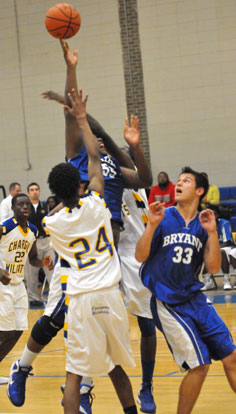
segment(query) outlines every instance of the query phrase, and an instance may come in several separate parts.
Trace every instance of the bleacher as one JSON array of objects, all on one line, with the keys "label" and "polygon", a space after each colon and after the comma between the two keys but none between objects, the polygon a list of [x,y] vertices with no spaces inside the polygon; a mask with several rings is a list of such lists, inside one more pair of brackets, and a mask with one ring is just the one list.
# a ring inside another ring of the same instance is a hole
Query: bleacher
[{"label": "bleacher", "polygon": [[220,195],[220,204],[226,207],[228,207],[232,209],[233,215],[235,215],[236,217],[236,186],[228,186],[226,187],[219,187]]}]

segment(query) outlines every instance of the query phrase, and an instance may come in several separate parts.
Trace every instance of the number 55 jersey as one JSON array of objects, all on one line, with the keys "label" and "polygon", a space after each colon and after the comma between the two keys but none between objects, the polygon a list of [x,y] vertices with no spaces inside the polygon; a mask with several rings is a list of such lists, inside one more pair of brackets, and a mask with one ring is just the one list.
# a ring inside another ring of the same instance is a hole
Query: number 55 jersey
[{"label": "number 55 jersey", "polygon": [[149,257],[143,264],[140,271],[143,284],[160,300],[167,303],[172,304],[182,303],[190,299],[203,285],[198,278],[203,262],[204,249],[208,236],[207,232],[203,229],[200,223],[198,214],[189,222],[187,227],[184,219],[175,207],[170,207],[165,209],[165,217],[155,231],[152,242]]},{"label": "number 55 jersey", "polygon": [[113,236],[110,222],[111,214],[103,199],[97,192],[89,191],[78,201],[78,205],[72,209],[65,207],[54,215],[43,219],[43,225],[46,232],[50,237],[53,247],[59,255],[61,260],[61,265],[66,267],[63,277],[66,284],[66,293],[69,295],[74,295],[110,287],[118,283],[121,278],[119,259],[113,244]]}]

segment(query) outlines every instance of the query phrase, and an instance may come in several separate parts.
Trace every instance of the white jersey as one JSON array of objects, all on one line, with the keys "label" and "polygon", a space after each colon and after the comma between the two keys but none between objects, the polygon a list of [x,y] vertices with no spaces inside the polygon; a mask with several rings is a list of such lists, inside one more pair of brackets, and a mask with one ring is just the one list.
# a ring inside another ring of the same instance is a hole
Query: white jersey
[{"label": "white jersey", "polygon": [[123,194],[122,207],[122,216],[124,224],[124,231],[121,231],[120,235],[119,246],[119,252],[121,256],[123,252],[125,253],[127,249],[131,250],[135,249],[137,242],[143,233],[148,219],[148,204],[145,190],[143,189],[137,190],[139,191],[125,189]]},{"label": "white jersey", "polygon": [[11,276],[11,284],[17,284],[21,282],[24,277],[24,268],[26,260],[33,244],[36,238],[38,231],[36,227],[30,223],[28,223],[26,232],[25,233],[20,225],[19,225],[14,217],[2,222],[2,237],[0,241],[0,257],[5,269],[8,271]]},{"label": "white jersey", "polygon": [[135,251],[136,245],[145,228],[148,217],[148,205],[145,190],[142,189],[137,191],[125,189],[123,196],[122,212],[123,214],[124,229],[120,234],[120,239],[118,247],[121,263],[122,278],[120,287],[124,297],[124,301],[127,309],[131,314],[148,318],[152,318],[150,307],[150,300],[151,296],[150,292],[142,283],[139,273],[140,263],[135,258]]},{"label": "white jersey", "polygon": [[53,247],[57,252],[61,260],[61,265],[65,264],[65,266],[68,276],[66,291],[67,295],[72,295],[84,293],[113,286],[118,283],[121,278],[119,259],[113,244],[113,237],[110,220],[111,214],[105,203],[103,198],[97,193],[93,192],[87,192],[83,198],[79,200],[78,204],[74,209],[64,208],[54,215],[43,219],[43,223],[46,233],[50,235]]}]

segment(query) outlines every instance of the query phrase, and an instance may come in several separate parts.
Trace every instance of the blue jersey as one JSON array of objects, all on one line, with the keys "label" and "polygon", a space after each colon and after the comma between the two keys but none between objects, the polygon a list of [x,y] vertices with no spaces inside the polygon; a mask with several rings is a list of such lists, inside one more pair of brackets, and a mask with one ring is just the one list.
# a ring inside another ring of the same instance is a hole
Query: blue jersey
[{"label": "blue jersey", "polygon": [[190,299],[204,285],[197,279],[203,263],[203,257],[204,249],[208,236],[207,232],[201,226],[198,213],[189,223],[187,228],[185,221],[174,206],[165,209],[165,217],[157,228],[154,234],[148,259],[141,267],[141,277],[144,285],[161,301],[172,304],[182,303]]},{"label": "blue jersey", "polygon": [[[121,223],[122,223],[121,209],[122,203],[122,198],[124,187],[124,183],[122,175],[119,164],[116,159],[108,155],[100,154],[101,162],[102,169],[104,178],[104,198],[107,205],[110,210],[112,215],[112,219]],[[68,160],[69,162],[77,168],[79,172],[81,177],[81,181],[89,181],[88,172],[88,157],[87,152],[84,146],[80,153]]]},{"label": "blue jersey", "polygon": [[234,244],[232,236],[231,228],[230,223],[228,220],[223,219],[219,219],[218,221],[217,228],[218,237],[220,245],[226,242],[231,242],[229,243],[233,246]]}]

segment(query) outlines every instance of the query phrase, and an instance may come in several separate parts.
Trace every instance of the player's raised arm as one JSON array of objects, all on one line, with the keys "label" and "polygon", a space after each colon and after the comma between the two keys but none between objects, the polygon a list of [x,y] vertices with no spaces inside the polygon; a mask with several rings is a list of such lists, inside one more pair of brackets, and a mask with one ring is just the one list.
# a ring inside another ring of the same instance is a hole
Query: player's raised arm
[{"label": "player's raised arm", "polygon": [[139,122],[138,117],[132,114],[130,118],[130,122],[126,117],[125,123],[124,136],[126,141],[130,147],[134,157],[134,161],[137,171],[133,171],[129,169],[125,168],[121,168],[125,183],[125,188],[142,188],[149,187],[152,183],[152,175],[151,170],[145,157],[144,153],[140,144],[140,135]]},{"label": "player's raised arm", "polygon": [[[65,110],[65,133],[66,155],[68,160],[73,157],[79,153],[84,145],[77,124],[75,117],[67,110]],[[67,68],[66,74],[65,95],[65,104],[68,106],[72,106],[69,98],[68,97],[68,92],[69,94],[73,88],[78,94],[77,80],[76,75],[76,70],[78,59],[78,50],[75,50],[74,53],[71,53],[68,43],[64,40],[60,40],[60,42],[63,52]]]},{"label": "player's raised arm", "polygon": [[70,105],[70,102],[68,98],[68,94],[73,88],[78,94],[77,82],[76,73],[76,69],[78,61],[78,49],[76,49],[73,53],[70,51],[68,43],[65,40],[61,39],[60,41],[64,56],[65,61],[67,66],[67,74],[65,88],[65,98],[67,105]]},{"label": "player's raised arm", "polygon": [[87,120],[86,113],[86,105],[88,97],[87,94],[83,100],[82,92],[81,88],[78,95],[74,89],[72,89],[71,93],[68,94],[72,107],[67,106],[66,108],[70,114],[74,117],[77,123],[77,128],[78,128],[84,144],[86,148],[88,156],[88,165],[89,185],[89,189],[94,190],[98,192],[102,195],[104,195],[104,183],[98,147],[96,140],[91,130]]},{"label": "player's raised arm", "polygon": [[151,247],[151,245],[154,233],[157,227],[163,219],[165,215],[165,210],[164,203],[159,203],[161,202],[156,201],[149,206],[148,221],[147,225],[145,229],[136,246],[135,257],[137,261],[142,262],[146,261],[149,255]]}]

